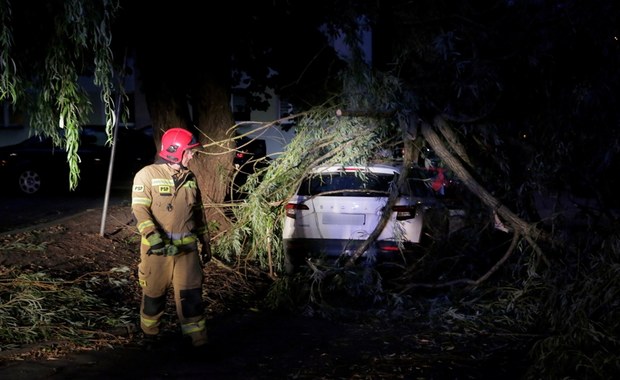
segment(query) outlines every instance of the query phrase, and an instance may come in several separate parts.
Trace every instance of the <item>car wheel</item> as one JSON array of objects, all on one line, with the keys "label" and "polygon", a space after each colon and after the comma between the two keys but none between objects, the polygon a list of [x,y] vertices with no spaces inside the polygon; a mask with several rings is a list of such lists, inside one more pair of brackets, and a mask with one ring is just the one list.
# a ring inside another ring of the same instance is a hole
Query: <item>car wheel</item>
[{"label": "car wheel", "polygon": [[41,176],[38,171],[34,170],[25,170],[19,175],[18,179],[18,183],[19,189],[22,193],[29,194],[34,194],[40,192],[42,184]]}]

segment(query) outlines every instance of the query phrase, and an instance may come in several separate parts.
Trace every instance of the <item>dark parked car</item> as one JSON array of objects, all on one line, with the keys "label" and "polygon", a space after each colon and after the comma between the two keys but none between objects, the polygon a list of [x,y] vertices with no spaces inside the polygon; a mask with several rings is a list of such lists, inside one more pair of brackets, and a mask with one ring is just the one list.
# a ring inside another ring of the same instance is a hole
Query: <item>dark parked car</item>
[{"label": "dark parked car", "polygon": [[[0,147],[0,174],[3,179],[3,190],[15,191],[31,195],[47,192],[69,191],[69,168],[66,150],[54,146],[51,139],[33,136],[15,145]],[[87,125],[82,128],[80,145],[78,150],[80,174],[77,190],[103,189],[107,180],[112,147],[106,144],[107,138],[104,126]],[[113,172],[113,183],[130,182],[136,172],[145,165],[153,162],[156,152],[152,137],[142,131],[119,126],[117,133]]]}]

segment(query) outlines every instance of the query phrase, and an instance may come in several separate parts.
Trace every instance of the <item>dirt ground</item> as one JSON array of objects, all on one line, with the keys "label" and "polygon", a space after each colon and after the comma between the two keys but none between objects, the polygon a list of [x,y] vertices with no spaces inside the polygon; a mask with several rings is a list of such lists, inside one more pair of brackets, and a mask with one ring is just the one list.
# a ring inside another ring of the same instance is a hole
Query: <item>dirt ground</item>
[{"label": "dirt ground", "polygon": [[[233,268],[214,259],[205,269],[205,288],[210,344],[205,348],[191,350],[184,346],[174,325],[174,317],[170,317],[160,345],[146,350],[136,326],[139,292],[135,275],[138,259],[136,234],[128,205],[115,205],[108,212],[104,237],[100,235],[101,209],[94,209],[62,219],[10,233],[0,234],[0,281],[8,281],[9,272],[33,273],[42,271],[54,277],[74,281],[91,275],[108,273],[114,268],[128,267],[132,284],[121,293],[110,290],[106,297],[136,310],[134,321],[121,328],[106,332],[105,339],[93,340],[87,345],[76,346],[65,342],[44,342],[24,345],[0,352],[0,379],[200,379],[432,379],[473,379],[496,378],[501,374],[504,379],[519,378],[514,362],[507,366],[505,360],[456,343],[450,333],[414,323],[392,323],[389,319],[370,321],[328,319],[316,316],[269,311],[261,307],[265,293],[273,280],[256,269]],[[101,294],[106,296],[106,289],[101,288]]]}]

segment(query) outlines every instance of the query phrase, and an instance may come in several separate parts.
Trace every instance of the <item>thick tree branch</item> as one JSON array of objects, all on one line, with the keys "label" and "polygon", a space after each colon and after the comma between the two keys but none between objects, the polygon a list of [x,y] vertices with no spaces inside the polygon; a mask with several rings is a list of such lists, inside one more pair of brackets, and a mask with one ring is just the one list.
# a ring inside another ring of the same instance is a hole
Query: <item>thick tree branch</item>
[{"label": "thick tree branch", "polygon": [[441,133],[449,145],[450,149],[456,153],[459,157],[462,160],[466,163],[471,166],[472,164],[463,146],[459,144],[456,135],[443,118],[439,117],[435,119],[435,123]]},{"label": "thick tree branch", "polygon": [[[533,242],[544,235],[544,232],[540,230],[535,226],[531,225],[520,218],[493,196],[475,180],[458,159],[451,154],[433,128],[427,123],[422,123],[421,128],[421,133],[434,151],[454,174],[460,179],[467,188],[481,200],[481,202],[493,210],[517,232],[529,238]],[[440,128],[449,129],[448,124],[439,117],[435,119],[435,124]]]}]

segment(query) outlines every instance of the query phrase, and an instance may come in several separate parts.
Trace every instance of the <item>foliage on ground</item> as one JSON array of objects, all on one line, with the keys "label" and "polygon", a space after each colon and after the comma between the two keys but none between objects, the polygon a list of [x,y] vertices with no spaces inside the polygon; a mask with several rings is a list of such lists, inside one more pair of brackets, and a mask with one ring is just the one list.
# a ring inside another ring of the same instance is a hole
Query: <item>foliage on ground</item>
[{"label": "foliage on ground", "polygon": [[[454,233],[449,242],[430,244],[411,266],[377,268],[312,266],[298,276],[270,276],[250,262],[227,263],[216,258],[206,269],[205,296],[209,319],[251,308],[275,310],[291,317],[298,315],[359,327],[358,337],[350,336],[337,345],[353,345],[357,350],[372,352],[371,347],[386,345],[394,354],[379,358],[371,355],[365,365],[357,364],[356,373],[392,377],[415,373],[448,375],[458,369],[482,379],[492,371],[514,378],[572,378],[595,379],[612,378],[619,373],[618,350],[620,311],[616,295],[619,288],[618,239],[612,230],[596,225],[597,236],[585,229],[577,235],[573,251],[545,246],[546,259],[563,265],[550,267],[533,251],[519,249],[486,281],[476,286],[454,280],[479,277],[491,268],[509,245],[510,235],[491,230],[481,233],[475,245],[464,244],[478,228]],[[102,237],[86,228],[97,214],[61,224],[3,237],[0,243],[0,311],[1,361],[32,357],[44,358],[57,357],[73,351],[126,344],[135,338],[136,307],[139,301],[135,272],[137,243],[125,209],[107,235]],[[306,369],[305,375],[312,376],[312,369]],[[313,374],[321,377],[318,366]]]}]

